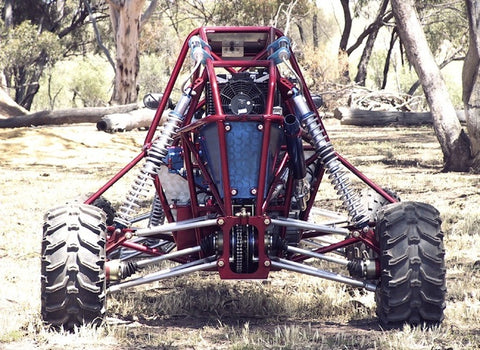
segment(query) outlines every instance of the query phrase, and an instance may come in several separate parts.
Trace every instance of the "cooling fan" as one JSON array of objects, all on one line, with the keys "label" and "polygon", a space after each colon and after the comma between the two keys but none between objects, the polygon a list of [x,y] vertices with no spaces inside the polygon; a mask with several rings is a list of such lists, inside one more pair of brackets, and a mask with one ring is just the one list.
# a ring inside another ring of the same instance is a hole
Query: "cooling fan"
[{"label": "cooling fan", "polygon": [[223,109],[225,114],[243,115],[244,114],[260,114],[264,113],[264,93],[255,81],[248,77],[242,76],[238,77],[234,76],[221,88],[221,100]]}]

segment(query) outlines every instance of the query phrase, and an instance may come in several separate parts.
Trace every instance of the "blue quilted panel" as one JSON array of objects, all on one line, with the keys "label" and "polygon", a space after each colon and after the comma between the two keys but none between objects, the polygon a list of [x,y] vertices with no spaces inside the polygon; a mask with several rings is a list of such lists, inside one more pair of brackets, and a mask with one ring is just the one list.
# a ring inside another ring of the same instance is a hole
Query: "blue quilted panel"
[{"label": "blue quilted panel", "polygon": [[[252,189],[258,187],[258,178],[261,158],[260,158],[263,136],[263,132],[259,131],[257,122],[230,122],[230,130],[226,135],[226,141],[228,152],[228,162],[229,170],[230,188],[236,190],[237,194],[232,198],[246,199],[255,197],[251,192]],[[218,136],[216,124],[210,124],[202,129],[201,136],[201,142],[208,168],[219,190],[221,196],[223,196],[223,182],[221,178],[221,169]],[[267,158],[267,185],[272,177],[274,163],[282,140],[283,134],[279,126],[273,126],[270,142],[270,148]]]}]

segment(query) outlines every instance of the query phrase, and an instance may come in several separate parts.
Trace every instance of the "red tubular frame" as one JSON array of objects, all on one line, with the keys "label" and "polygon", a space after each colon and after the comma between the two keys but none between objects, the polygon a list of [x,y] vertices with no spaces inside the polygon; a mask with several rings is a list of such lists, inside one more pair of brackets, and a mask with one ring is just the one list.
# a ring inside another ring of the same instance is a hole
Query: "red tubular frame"
[{"label": "red tubular frame", "polygon": [[[224,245],[217,264],[221,278],[266,278],[270,270],[270,260],[265,249],[265,235],[269,222],[269,213],[276,212],[288,218],[293,190],[293,182],[290,175],[286,185],[284,206],[270,207],[269,200],[273,189],[268,187],[274,185],[288,165],[288,156],[284,156],[275,169],[273,184],[267,184],[267,159],[269,151],[272,125],[283,125],[283,116],[273,115],[274,97],[277,90],[281,92],[284,105],[293,112],[294,108],[289,100],[288,94],[292,87],[292,83],[281,77],[273,60],[266,57],[273,52],[267,52],[267,46],[284,35],[278,30],[270,27],[201,27],[191,32],[183,45],[159,105],[145,139],[142,151],[84,203],[91,204],[143,159],[147,154],[180,73],[186,62],[189,50],[189,40],[197,34],[203,41],[208,42],[210,33],[267,33],[269,40],[264,49],[252,56],[245,59],[227,59],[205,47],[205,49],[214,59],[206,59],[204,66],[197,69],[193,76],[193,81],[190,87],[194,92],[190,106],[174,141],[175,145],[182,145],[191,201],[188,206],[177,206],[173,203],[169,203],[163,190],[163,185],[157,175],[153,180],[168,221],[174,221],[173,209],[179,209],[184,214],[189,212],[192,218],[207,214],[216,214],[221,223],[214,230],[223,234]],[[262,125],[261,160],[255,197],[255,213],[247,217],[237,217],[233,211],[225,123],[232,120],[239,121],[255,121]],[[216,76],[216,70],[223,69],[230,73],[242,72],[253,67],[267,68],[269,73],[268,91],[264,114],[235,116],[224,114],[219,87]],[[254,227],[258,236],[258,267],[255,272],[246,274],[235,273],[229,266],[230,249],[229,245],[231,231],[236,225],[248,225]],[[221,171],[223,199],[199,154],[194,136],[199,133],[200,128],[213,123],[217,125]],[[119,230],[109,226],[109,236],[107,244],[107,254],[120,245],[153,254],[162,254],[155,250],[150,250],[136,244],[125,243],[125,233],[133,230],[129,228]],[[377,250],[373,230],[358,232],[357,238],[349,237],[343,241],[316,250],[321,253],[331,251],[358,242],[363,242]],[[204,206],[198,203],[196,195],[196,185],[193,176],[195,168],[202,172],[213,197],[213,203]],[[196,111],[205,105],[205,100],[200,100],[208,80],[216,113],[193,122],[193,117]],[[349,171],[392,203],[396,200],[358,170],[341,156],[337,154],[339,160]],[[316,113],[314,104],[294,55],[292,53],[290,63],[300,79],[306,101],[311,110]],[[196,244],[212,232],[212,228],[194,229]],[[317,177],[312,187],[313,193],[317,192],[324,175],[324,168],[318,171]],[[314,203],[315,195],[307,203],[307,209],[299,215],[301,220],[306,220]],[[308,257],[298,255],[291,258],[294,261],[302,261]],[[314,163],[317,156],[312,156],[306,161],[308,165]],[[184,232],[175,232],[174,236],[190,234],[190,230]],[[321,119],[317,114],[318,121],[323,126]]]}]

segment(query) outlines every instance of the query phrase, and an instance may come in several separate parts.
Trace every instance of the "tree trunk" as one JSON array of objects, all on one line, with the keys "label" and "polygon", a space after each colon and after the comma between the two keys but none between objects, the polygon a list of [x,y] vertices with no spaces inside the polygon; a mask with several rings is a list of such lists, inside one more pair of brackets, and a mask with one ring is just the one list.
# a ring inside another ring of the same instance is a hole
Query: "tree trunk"
[{"label": "tree trunk", "polygon": [[313,45],[314,49],[317,49],[319,40],[318,39],[318,15],[316,11],[313,16],[312,23],[312,29]]},{"label": "tree trunk", "polygon": [[[370,126],[411,126],[432,124],[433,121],[431,112],[415,112],[393,111],[370,110],[366,110],[355,108],[339,107],[334,110],[334,118],[341,120],[341,125]],[[460,122],[465,123],[465,115],[463,111],[456,111],[456,115]]]},{"label": "tree trunk", "polygon": [[463,87],[463,99],[467,123],[467,128],[471,143],[471,150],[473,160],[471,166],[475,172],[480,172],[480,20],[479,22],[480,10],[478,1],[472,0],[466,0],[468,18],[469,22],[469,48],[464,63],[462,75]]},{"label": "tree trunk", "polygon": [[339,46],[339,50],[338,54],[339,60],[339,65],[341,73],[342,81],[344,83],[350,83],[349,70],[349,66],[347,49],[348,41],[350,36],[352,25],[352,19],[350,10],[349,5],[349,0],[340,0],[342,7],[344,15],[344,27],[341,38]]},{"label": "tree trunk", "polygon": [[110,8],[110,17],[115,38],[116,50],[116,67],[114,89],[111,101],[114,104],[122,104],[133,103],[137,101],[138,94],[137,83],[136,83],[139,70],[139,64],[138,41],[140,33],[141,19],[142,11],[145,0],[107,0]]},{"label": "tree trunk", "polygon": [[8,119],[0,119],[0,128],[9,128],[24,127],[44,125],[54,125],[78,123],[83,123],[87,122],[96,123],[105,115],[115,113],[126,113],[138,108],[138,104],[130,104],[121,106],[105,107],[77,108],[51,111],[42,111],[30,114],[7,118]]},{"label": "tree trunk", "polygon": [[381,88],[382,90],[386,88],[391,57],[392,52],[398,35],[397,34],[397,30],[395,27],[392,31],[390,41],[389,47],[385,60],[383,72],[383,78]]},{"label": "tree trunk", "polygon": [[470,143],[468,137],[462,129],[461,125],[456,116],[455,110],[448,94],[447,88],[429,47],[427,41],[416,12],[414,0],[392,0],[391,2],[399,34],[410,62],[414,67],[420,80],[433,117],[434,129],[442,150],[444,158],[444,171],[469,171],[471,157],[470,152]]},{"label": "tree trunk", "polygon": [[[155,111],[151,109],[143,108],[131,111],[127,113],[120,113],[108,114],[103,117],[98,121],[96,125],[98,130],[107,132],[111,133],[116,132],[120,132],[129,131],[135,129],[143,128],[147,128],[150,126],[155,115]],[[168,113],[164,113],[165,116]]]},{"label": "tree trunk", "polygon": [[383,25],[384,20],[383,18],[385,14],[387,7],[389,3],[389,0],[384,0],[380,7],[375,21],[372,25],[371,31],[368,35],[367,40],[358,65],[358,69],[357,74],[355,78],[355,82],[362,86],[365,86],[367,75],[367,71],[368,65],[378,33],[380,29]]},{"label": "tree trunk", "polygon": [[4,21],[5,27],[7,30],[11,28],[13,24],[13,10],[12,12],[13,4],[13,0],[5,0],[4,17]]},{"label": "tree trunk", "polygon": [[1,83],[0,85],[0,119],[10,117],[16,115],[23,115],[28,113],[28,111],[16,103],[1,86]]}]

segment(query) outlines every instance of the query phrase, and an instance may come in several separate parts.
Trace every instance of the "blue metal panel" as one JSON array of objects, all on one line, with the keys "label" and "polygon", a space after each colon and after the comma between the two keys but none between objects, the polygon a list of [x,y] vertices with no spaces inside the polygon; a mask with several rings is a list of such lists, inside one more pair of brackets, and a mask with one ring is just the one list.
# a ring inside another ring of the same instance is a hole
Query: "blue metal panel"
[{"label": "blue metal panel", "polygon": [[[261,152],[263,136],[263,132],[258,128],[259,123],[255,122],[230,122],[228,125],[230,129],[226,134],[227,155],[229,171],[230,191],[235,190],[236,194],[231,196],[234,199],[246,199],[253,198],[257,195],[252,194],[252,189],[257,189],[258,183],[259,172],[261,161]],[[221,196],[223,197],[223,182],[221,178],[221,172],[220,151],[218,139],[217,125],[213,123],[204,127],[201,131],[201,146],[204,151],[204,155],[208,168]],[[267,157],[267,186],[272,179],[275,162],[283,137],[283,132],[279,126],[275,125],[272,128],[269,151]]]}]

